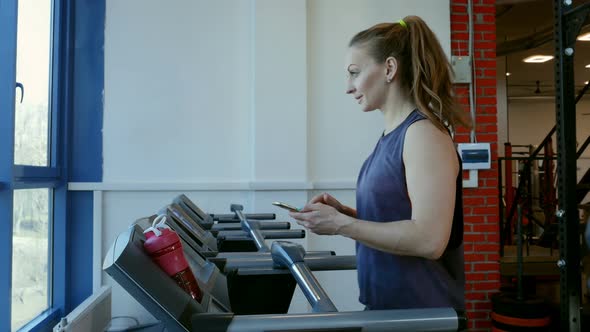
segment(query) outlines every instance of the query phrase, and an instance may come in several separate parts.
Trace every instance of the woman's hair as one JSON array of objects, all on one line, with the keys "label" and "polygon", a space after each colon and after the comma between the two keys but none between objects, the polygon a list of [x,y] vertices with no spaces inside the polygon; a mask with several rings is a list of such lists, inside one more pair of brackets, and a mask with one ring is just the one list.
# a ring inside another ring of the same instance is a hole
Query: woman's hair
[{"label": "woman's hair", "polygon": [[364,47],[377,62],[384,62],[389,57],[394,57],[398,63],[398,74],[401,80],[401,87],[410,92],[419,110],[434,124],[444,132],[448,128],[453,131],[457,124],[470,128],[471,124],[468,118],[454,97],[452,90],[452,82],[453,70],[436,36],[423,20],[416,16],[408,16],[398,23],[382,23],[360,32],[351,39],[349,46]]}]

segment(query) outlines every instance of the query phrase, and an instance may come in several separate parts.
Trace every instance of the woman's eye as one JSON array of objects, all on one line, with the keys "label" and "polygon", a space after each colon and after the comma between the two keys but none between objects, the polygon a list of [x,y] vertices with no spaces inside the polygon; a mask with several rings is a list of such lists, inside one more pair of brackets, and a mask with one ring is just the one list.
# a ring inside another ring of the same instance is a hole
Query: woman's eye
[{"label": "woman's eye", "polygon": [[349,72],[350,77],[354,77],[358,76],[359,72]]}]

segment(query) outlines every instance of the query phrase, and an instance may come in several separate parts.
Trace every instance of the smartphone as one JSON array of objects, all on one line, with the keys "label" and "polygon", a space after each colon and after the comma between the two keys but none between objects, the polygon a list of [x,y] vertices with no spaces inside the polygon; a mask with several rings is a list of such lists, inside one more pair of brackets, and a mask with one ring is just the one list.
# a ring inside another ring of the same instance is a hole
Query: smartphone
[{"label": "smartphone", "polygon": [[274,205],[290,211],[293,212],[299,212],[299,209],[295,207],[288,204],[276,201],[272,203]]}]

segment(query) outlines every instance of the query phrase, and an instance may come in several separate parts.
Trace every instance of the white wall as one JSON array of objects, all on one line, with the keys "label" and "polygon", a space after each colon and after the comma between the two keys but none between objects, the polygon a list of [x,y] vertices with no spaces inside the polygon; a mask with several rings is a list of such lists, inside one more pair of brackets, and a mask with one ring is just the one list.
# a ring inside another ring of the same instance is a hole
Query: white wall
[{"label": "white wall", "polygon": [[[107,1],[105,43],[104,174],[101,184],[70,184],[72,190],[95,190],[102,201],[95,212],[96,235],[96,257],[104,255],[116,236],[134,220],[153,213],[179,193],[185,193],[208,212],[228,212],[230,202],[243,203],[247,211],[276,212],[281,220],[287,220],[287,214],[269,205],[274,199],[302,205],[315,193],[325,190],[335,193],[344,203],[355,206],[354,190],[358,168],[372,149],[383,129],[380,113],[362,114],[350,96],[344,95],[345,79],[344,55],[348,41],[354,33],[380,22],[392,22],[411,14],[422,16],[437,34],[448,55],[450,51],[450,25],[449,0],[366,0],[258,0],[178,1],[129,0]],[[355,271],[317,273],[339,310],[360,310]],[[339,254],[354,254],[354,242],[344,238],[309,235],[303,242],[309,250],[335,250]],[[119,288],[113,289],[113,315],[132,315],[149,322],[151,316]],[[292,303],[290,312],[302,312],[308,309],[304,299],[299,293]],[[96,286],[102,282],[111,283],[106,276],[101,282],[99,262],[96,258]]]},{"label": "white wall", "polygon": [[409,2],[400,0],[347,1],[339,0],[178,1],[161,5],[161,1],[107,1],[105,56],[104,182],[173,182],[310,181],[354,181],[358,169],[382,130],[380,114],[363,115],[350,97],[344,94],[345,75],[344,56],[348,40],[357,32],[378,22],[395,21],[408,14],[420,14],[437,33],[448,54],[450,49],[449,1],[423,0]]},{"label": "white wall", "polygon": [[160,1],[129,0],[125,1],[107,1],[105,43],[104,167],[103,181],[108,182],[175,182],[248,179],[251,171],[249,161],[252,138],[250,129],[253,79],[251,46],[253,21],[250,2],[225,0],[215,1],[179,1],[164,4]]},{"label": "white wall", "polygon": [[356,104],[351,102],[352,97],[345,94],[345,70],[344,55],[350,38],[356,33],[377,23],[397,21],[407,15],[414,14],[421,16],[437,34],[447,54],[450,54],[450,7],[448,1],[394,1],[390,0],[372,1],[354,1],[325,0],[321,1],[308,1],[309,71],[309,107],[310,173],[310,178],[316,181],[354,181],[358,171],[365,159],[372,150],[383,129],[380,113],[375,112],[369,115],[361,113]]}]

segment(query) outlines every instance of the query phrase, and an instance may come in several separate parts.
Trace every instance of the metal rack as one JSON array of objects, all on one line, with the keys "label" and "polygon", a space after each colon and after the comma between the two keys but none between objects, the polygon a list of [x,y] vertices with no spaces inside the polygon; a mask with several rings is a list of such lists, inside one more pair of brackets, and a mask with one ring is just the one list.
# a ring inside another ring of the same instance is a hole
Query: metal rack
[{"label": "metal rack", "polygon": [[571,0],[554,0],[554,8],[555,68],[556,105],[557,135],[557,162],[558,194],[559,208],[556,214],[559,222],[560,259],[558,265],[560,269],[561,323],[561,331],[581,331],[581,283],[580,252],[580,235],[578,209],[576,201],[576,118],[574,68],[574,54],[576,38],[580,32],[582,26],[588,19],[590,11],[590,2],[573,8]]}]

